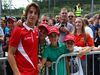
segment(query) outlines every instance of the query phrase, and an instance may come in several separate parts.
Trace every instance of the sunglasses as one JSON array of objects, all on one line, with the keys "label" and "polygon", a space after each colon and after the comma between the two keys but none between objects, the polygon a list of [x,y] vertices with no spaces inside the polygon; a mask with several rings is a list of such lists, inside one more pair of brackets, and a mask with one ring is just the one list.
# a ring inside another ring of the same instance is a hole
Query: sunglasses
[{"label": "sunglasses", "polygon": [[70,19],[70,17],[73,18],[75,16],[68,16]]}]

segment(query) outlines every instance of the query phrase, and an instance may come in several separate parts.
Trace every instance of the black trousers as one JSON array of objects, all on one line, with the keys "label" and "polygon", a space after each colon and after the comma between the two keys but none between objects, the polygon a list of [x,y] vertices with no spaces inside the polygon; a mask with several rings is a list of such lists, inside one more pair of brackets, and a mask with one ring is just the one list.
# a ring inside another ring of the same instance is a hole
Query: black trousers
[{"label": "black trousers", "polygon": [[87,75],[93,75],[93,61],[94,63],[94,75],[100,75],[100,54],[95,54],[94,57],[94,62],[93,59],[93,55],[88,55],[87,58]]}]

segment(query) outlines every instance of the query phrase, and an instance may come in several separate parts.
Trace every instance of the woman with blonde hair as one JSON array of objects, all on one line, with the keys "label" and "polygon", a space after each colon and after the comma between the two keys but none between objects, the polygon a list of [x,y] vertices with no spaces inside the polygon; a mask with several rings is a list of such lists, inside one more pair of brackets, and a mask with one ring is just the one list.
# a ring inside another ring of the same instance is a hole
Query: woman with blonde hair
[{"label": "woman with blonde hair", "polygon": [[[83,24],[85,24],[83,19],[79,17],[77,19],[76,17],[75,24],[75,29],[74,33],[75,37],[75,45],[78,46],[83,47],[88,46],[92,46],[90,47],[94,46],[94,44],[93,40],[89,34],[85,32],[85,25]],[[85,56],[82,56],[81,59],[82,66],[84,74],[85,75],[86,75],[86,60]]]}]

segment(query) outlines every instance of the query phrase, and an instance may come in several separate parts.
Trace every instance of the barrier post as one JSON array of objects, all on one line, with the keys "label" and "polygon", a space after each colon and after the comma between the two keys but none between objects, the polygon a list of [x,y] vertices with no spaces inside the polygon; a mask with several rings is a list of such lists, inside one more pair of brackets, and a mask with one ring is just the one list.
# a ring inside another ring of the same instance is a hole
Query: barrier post
[{"label": "barrier post", "polygon": [[4,75],[8,75],[6,73],[6,65],[5,61],[7,61],[7,57],[0,57],[0,62],[3,61],[3,63]]},{"label": "barrier post", "polygon": [[[55,75],[58,75],[57,70],[59,61],[63,58],[67,56],[75,56],[79,53],[74,52],[76,53],[74,53],[62,54],[61,57],[60,55],[56,61],[55,66]],[[86,58],[87,56],[88,55],[93,55],[93,75],[94,75],[94,54],[100,54],[100,51],[93,51],[86,54]],[[86,59],[86,75],[87,75],[87,57]],[[98,75],[99,75],[99,74],[98,73]]]},{"label": "barrier post", "polygon": [[46,75],[49,75],[49,70],[47,66],[46,67]]}]

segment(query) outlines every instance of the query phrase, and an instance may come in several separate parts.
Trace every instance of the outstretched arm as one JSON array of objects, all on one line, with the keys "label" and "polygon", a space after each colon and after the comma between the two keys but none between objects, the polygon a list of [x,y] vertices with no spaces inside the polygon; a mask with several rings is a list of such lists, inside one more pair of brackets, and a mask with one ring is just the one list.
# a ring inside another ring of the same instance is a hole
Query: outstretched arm
[{"label": "outstretched arm", "polygon": [[94,47],[83,47],[82,50],[79,51],[78,56],[80,57],[84,55],[94,49],[92,48]]}]

